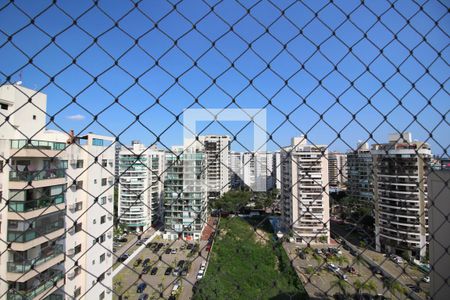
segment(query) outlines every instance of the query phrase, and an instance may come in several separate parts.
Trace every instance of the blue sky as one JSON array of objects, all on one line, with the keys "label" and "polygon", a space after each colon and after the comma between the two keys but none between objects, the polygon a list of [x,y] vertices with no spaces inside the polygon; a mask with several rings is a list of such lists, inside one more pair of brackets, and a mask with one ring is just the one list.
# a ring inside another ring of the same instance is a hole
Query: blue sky
[{"label": "blue sky", "polygon": [[[389,132],[409,130],[415,139],[428,140],[434,153],[441,154],[450,146],[449,113],[449,33],[450,18],[444,1],[396,1],[392,9],[388,1],[366,1],[365,6],[358,1],[289,1],[179,1],[175,11],[171,1],[162,0],[140,1],[135,9],[131,1],[102,1],[96,6],[90,1],[57,1],[57,6],[50,6],[51,1],[15,1],[15,6],[6,1],[0,0],[0,82],[4,84],[8,75],[15,82],[21,77],[25,86],[42,91],[48,95],[48,113],[56,116],[51,128],[119,135],[125,144],[136,138],[147,144],[154,143],[158,134],[163,145],[181,144],[183,128],[174,118],[187,108],[266,108],[268,117],[268,130],[274,141],[268,143],[267,148],[271,150],[290,143],[290,138],[304,132],[314,144],[330,144],[330,149],[345,151],[361,140],[369,139],[371,131],[376,142],[384,142]],[[224,122],[228,132],[219,124],[213,124],[202,132],[238,134],[233,149],[251,148],[253,130],[243,122]],[[140,115],[139,121],[130,126],[136,119],[135,115]],[[421,11],[417,3],[425,2]],[[30,24],[30,17],[36,18],[34,24]],[[197,128],[205,127],[207,123],[200,123]],[[97,122],[93,122],[93,115],[98,115]]]}]

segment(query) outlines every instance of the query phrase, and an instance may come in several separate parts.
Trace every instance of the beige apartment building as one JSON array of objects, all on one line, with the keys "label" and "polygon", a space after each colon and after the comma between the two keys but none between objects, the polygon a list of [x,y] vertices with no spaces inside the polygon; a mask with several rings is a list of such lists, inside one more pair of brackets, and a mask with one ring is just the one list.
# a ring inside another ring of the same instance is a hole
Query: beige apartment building
[{"label": "beige apartment building", "polygon": [[410,133],[406,132],[401,134],[390,134],[388,143],[372,145],[371,152],[373,159],[374,180],[373,184],[374,190],[374,202],[376,247],[377,251],[389,252],[401,255],[406,254],[417,257],[425,257],[428,246],[427,178],[431,156],[431,150],[428,144],[417,141],[413,141]]},{"label": "beige apartment building", "polygon": [[281,206],[283,229],[292,234],[293,240],[298,243],[330,243],[329,204],[328,154],[326,145],[309,145],[305,137],[294,137],[291,146],[281,149],[281,173],[282,181],[280,206]]},{"label": "beige apartment building", "polygon": [[46,95],[18,85],[5,85],[0,88],[0,114],[10,121],[0,126],[0,187],[2,200],[0,206],[0,239],[8,243],[0,243],[0,295],[0,299],[73,299],[92,299],[111,298],[112,279],[109,272],[112,265],[111,250],[112,246],[113,205],[112,201],[113,167],[113,148],[109,150],[107,144],[112,145],[114,139],[92,134],[81,137],[76,137],[70,134],[46,129]]}]

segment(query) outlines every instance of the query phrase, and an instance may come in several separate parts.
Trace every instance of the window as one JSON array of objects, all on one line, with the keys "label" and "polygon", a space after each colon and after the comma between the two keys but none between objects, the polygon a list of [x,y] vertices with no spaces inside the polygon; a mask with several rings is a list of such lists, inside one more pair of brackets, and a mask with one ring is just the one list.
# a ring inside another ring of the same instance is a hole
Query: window
[{"label": "window", "polygon": [[105,292],[103,291],[99,296],[99,300],[101,300],[105,299]]},{"label": "window", "polygon": [[1,103],[0,106],[0,108],[4,110],[8,110],[8,105],[6,104]]},{"label": "window", "polygon": [[101,264],[104,260],[105,262],[105,254],[101,254],[103,255],[100,255],[100,260],[99,258]]},{"label": "window", "polygon": [[3,171],[4,161],[2,160],[0,160],[0,173],[4,172]]},{"label": "window", "polygon": [[76,168],[83,168],[84,162],[83,160],[77,160],[76,164]]},{"label": "window", "polygon": [[107,167],[107,159],[102,159],[102,165],[103,167]]},{"label": "window", "polygon": [[102,205],[106,204],[107,198],[108,197],[104,196],[100,198],[100,204]]},{"label": "window", "polygon": [[92,265],[95,265],[95,260],[96,259],[92,260]]},{"label": "window", "polygon": [[32,119],[33,117],[33,120],[36,120],[36,115],[33,115]]},{"label": "window", "polygon": [[106,238],[105,234],[102,234],[98,239],[99,243],[103,243],[106,239]]},{"label": "window", "polygon": [[81,244],[79,245],[78,245],[74,248],[75,250],[75,255],[81,252],[82,248]]},{"label": "window", "polygon": [[107,184],[107,178],[102,178],[101,184],[102,186],[106,186]]},{"label": "window", "polygon": [[97,179],[94,179],[94,184],[97,184]]},{"label": "window", "polygon": [[75,211],[79,211],[82,210],[82,204],[84,203],[80,202],[76,202],[75,207]]},{"label": "window", "polygon": [[83,181],[77,181],[76,184],[76,190],[82,189],[83,187]]},{"label": "window", "polygon": [[75,233],[76,233],[82,230],[82,223],[77,223],[75,227]]},{"label": "window", "polygon": [[103,216],[102,217],[101,215],[100,224],[104,224],[106,221],[106,215]]},{"label": "window", "polygon": [[103,281],[105,277],[105,273],[103,273],[98,277],[97,281],[99,282]]}]

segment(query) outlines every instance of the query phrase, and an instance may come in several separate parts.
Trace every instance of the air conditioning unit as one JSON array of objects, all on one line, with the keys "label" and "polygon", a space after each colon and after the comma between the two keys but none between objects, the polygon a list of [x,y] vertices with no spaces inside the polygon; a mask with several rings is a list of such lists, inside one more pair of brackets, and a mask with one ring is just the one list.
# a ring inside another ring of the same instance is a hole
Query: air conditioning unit
[{"label": "air conditioning unit", "polygon": [[73,256],[75,253],[75,249],[73,248],[71,248],[67,250],[67,255],[69,256]]},{"label": "air conditioning unit", "polygon": [[110,220],[110,222],[113,218],[113,216],[112,215],[108,215],[108,220]]},{"label": "air conditioning unit", "polygon": [[112,272],[111,269],[108,269],[107,274],[108,276],[111,275]]},{"label": "air conditioning unit", "polygon": [[70,211],[74,211],[76,208],[76,204],[70,204],[69,203],[68,208]]},{"label": "air conditioning unit", "polygon": [[69,234],[72,235],[75,233],[75,227],[71,227],[68,231]]},{"label": "air conditioning unit", "polygon": [[111,293],[111,290],[109,289],[107,289],[106,293],[109,294]]},{"label": "air conditioning unit", "polygon": [[73,279],[75,276],[75,272],[73,271],[68,273],[67,274],[67,278],[69,279]]},{"label": "air conditioning unit", "polygon": [[111,159],[107,162],[112,166],[114,164],[114,160]]},{"label": "air conditioning unit", "polygon": [[108,179],[108,180],[110,183],[114,182],[114,177],[112,176],[111,175]]},{"label": "air conditioning unit", "polygon": [[109,202],[112,202],[113,198],[112,194],[111,196],[110,194],[107,198]]},{"label": "air conditioning unit", "polygon": [[112,256],[112,253],[111,252],[107,252],[107,256],[110,257]]},{"label": "air conditioning unit", "polygon": [[113,235],[111,231],[110,230],[107,234],[108,239],[109,238],[112,238]]}]

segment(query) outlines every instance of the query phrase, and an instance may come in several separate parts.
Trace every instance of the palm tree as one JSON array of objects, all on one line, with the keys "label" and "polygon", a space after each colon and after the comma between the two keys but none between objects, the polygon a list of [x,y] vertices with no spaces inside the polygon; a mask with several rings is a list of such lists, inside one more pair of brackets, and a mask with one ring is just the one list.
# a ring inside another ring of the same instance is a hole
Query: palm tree
[{"label": "palm tree", "polygon": [[363,262],[363,260],[361,256],[359,255],[355,256],[355,257],[353,261],[353,264],[356,264],[358,267],[358,274],[361,274],[360,269],[360,267]]},{"label": "palm tree", "polygon": [[357,299],[360,299],[361,294],[363,289],[364,289],[365,283],[364,283],[358,279],[354,281],[353,286],[354,287]]},{"label": "palm tree", "polygon": [[339,278],[332,282],[332,286],[337,286],[344,296],[345,298],[347,295],[347,291],[350,286],[350,284],[346,281],[343,279]]},{"label": "palm tree", "polygon": [[353,286],[355,288],[356,294],[357,299],[362,299],[361,295],[363,291],[366,291],[370,293],[372,292],[376,292],[377,290],[376,284],[371,280],[370,280],[363,282],[358,279],[354,281]]},{"label": "palm tree", "polygon": [[370,293],[376,293],[377,291],[377,287],[374,281],[372,280],[368,280],[366,283],[366,291]]},{"label": "palm tree", "polygon": [[390,278],[388,279],[383,280],[383,287],[384,289],[389,291],[392,295],[396,295],[396,293],[404,293],[404,288],[395,280]]}]

